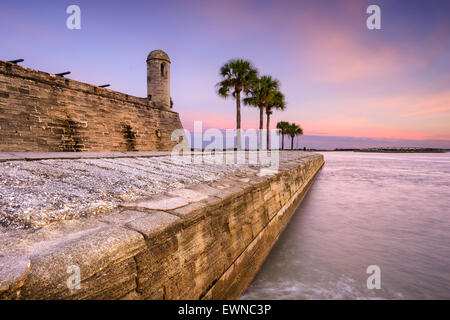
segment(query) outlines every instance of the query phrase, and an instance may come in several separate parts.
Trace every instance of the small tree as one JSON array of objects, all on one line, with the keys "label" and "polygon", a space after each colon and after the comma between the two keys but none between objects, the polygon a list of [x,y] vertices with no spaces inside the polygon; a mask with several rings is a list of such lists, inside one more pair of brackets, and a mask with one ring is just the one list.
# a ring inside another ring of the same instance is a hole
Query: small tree
[{"label": "small tree", "polygon": [[301,127],[294,123],[291,123],[288,128],[288,134],[291,138],[291,150],[293,150],[293,144],[295,136],[304,134],[303,133],[303,129]]},{"label": "small tree", "polygon": [[278,122],[276,127],[280,130],[280,134],[282,135],[282,148],[280,149],[284,150],[284,137],[287,133],[287,130],[289,126],[289,122],[283,121],[279,121],[281,122]]}]

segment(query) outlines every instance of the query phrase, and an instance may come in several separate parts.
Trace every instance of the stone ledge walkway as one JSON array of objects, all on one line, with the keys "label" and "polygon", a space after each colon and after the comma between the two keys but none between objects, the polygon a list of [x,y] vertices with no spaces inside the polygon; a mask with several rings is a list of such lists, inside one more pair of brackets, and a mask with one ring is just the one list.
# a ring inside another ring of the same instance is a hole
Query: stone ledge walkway
[{"label": "stone ledge walkway", "polygon": [[[255,174],[261,166],[245,164],[226,163],[222,164],[202,162],[198,163],[175,163],[168,152],[128,152],[106,153],[68,153],[0,153],[0,226],[5,229],[18,229],[39,228],[51,222],[98,215],[110,212],[124,203],[138,201],[152,195],[183,188],[190,185],[212,182],[230,174],[235,174],[245,176],[250,173]],[[280,162],[306,157],[311,154],[302,152],[280,152]]]}]

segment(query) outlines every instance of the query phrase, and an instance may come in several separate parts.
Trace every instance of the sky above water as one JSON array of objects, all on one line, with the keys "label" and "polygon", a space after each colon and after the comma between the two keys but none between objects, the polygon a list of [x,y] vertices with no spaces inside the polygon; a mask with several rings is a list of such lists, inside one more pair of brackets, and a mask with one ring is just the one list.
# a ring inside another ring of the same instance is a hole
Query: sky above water
[{"label": "sky above water", "polygon": [[[96,85],[111,84],[110,89],[142,97],[146,97],[146,57],[153,49],[163,49],[171,57],[171,96],[185,128],[192,130],[194,121],[203,121],[203,128],[235,128],[235,102],[218,97],[215,91],[220,66],[232,57],[250,59],[262,74],[269,74],[279,79],[288,104],[287,111],[274,113],[271,119],[272,127],[280,120],[295,121],[303,127],[305,134],[299,146],[330,148],[338,147],[409,146],[450,148],[450,0],[400,1],[357,0],[353,1],[232,1],[96,1],[2,0],[0,15],[0,60],[26,59],[21,65],[50,73],[71,71],[69,78]],[[381,9],[381,30],[370,30],[366,27],[367,7],[376,3]],[[66,8],[73,3],[81,7],[81,30],[68,30]],[[243,128],[258,128],[259,114],[255,108],[243,107]]]}]

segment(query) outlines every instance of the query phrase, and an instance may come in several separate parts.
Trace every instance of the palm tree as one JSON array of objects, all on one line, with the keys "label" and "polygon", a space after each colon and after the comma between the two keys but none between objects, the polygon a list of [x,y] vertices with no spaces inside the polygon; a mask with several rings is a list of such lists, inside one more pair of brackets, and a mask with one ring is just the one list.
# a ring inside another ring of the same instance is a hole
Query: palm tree
[{"label": "palm tree", "polygon": [[280,149],[284,150],[284,137],[287,133],[287,129],[289,125],[289,122],[284,121],[280,121],[279,123],[278,121],[276,128],[279,129],[282,136],[282,148]]},{"label": "palm tree", "polygon": [[279,80],[275,79],[268,75],[263,76],[255,79],[252,83],[249,92],[249,96],[244,99],[244,104],[252,106],[259,108],[260,114],[259,135],[260,133],[259,145],[259,149],[262,149],[262,135],[264,114],[264,110],[269,102],[270,103],[274,96],[275,91],[278,90],[279,84]]},{"label": "palm tree", "polygon": [[221,67],[220,74],[223,80],[216,84],[218,95],[225,98],[230,97],[230,93],[236,100],[236,112],[237,110],[236,118],[237,140],[237,147],[239,151],[241,148],[241,92],[248,93],[251,84],[257,77],[257,71],[249,61],[241,59],[234,59],[229,61]]},{"label": "palm tree", "polygon": [[291,150],[293,150],[293,144],[295,136],[304,134],[303,133],[303,129],[301,127],[294,123],[293,123],[289,125],[287,132],[287,134],[291,136]]},{"label": "palm tree", "polygon": [[275,91],[273,94],[272,99],[267,103],[266,108],[267,121],[266,125],[267,133],[267,145],[269,151],[270,149],[270,117],[273,112],[274,109],[280,110],[284,110],[286,108],[286,104],[284,96],[280,91]]}]

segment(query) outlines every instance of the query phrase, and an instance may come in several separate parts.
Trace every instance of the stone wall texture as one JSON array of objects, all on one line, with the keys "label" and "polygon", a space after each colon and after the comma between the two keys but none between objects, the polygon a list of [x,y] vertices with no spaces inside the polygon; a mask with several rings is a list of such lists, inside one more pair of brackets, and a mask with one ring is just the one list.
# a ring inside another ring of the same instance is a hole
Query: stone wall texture
[{"label": "stone wall texture", "polygon": [[[200,184],[153,196],[146,200],[134,203],[123,203],[120,210],[107,216],[67,222],[30,233],[26,237],[12,234],[0,236],[3,250],[0,255],[0,299],[235,299],[240,297],[252,280],[324,163],[323,155],[311,154],[309,156],[282,163],[278,173],[265,176],[250,174],[245,176],[229,175],[215,182]],[[67,285],[70,275],[67,270],[73,264],[80,268],[81,288],[70,290]]]},{"label": "stone wall texture", "polygon": [[176,129],[182,128],[178,113],[156,105],[148,99],[131,96],[103,88],[27,68],[6,62],[0,60],[0,152],[22,151],[45,152],[70,151],[130,151],[171,150],[176,143],[171,140],[171,134]]}]

